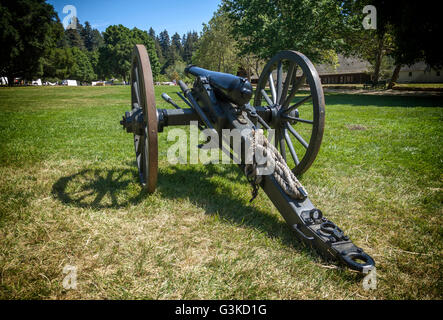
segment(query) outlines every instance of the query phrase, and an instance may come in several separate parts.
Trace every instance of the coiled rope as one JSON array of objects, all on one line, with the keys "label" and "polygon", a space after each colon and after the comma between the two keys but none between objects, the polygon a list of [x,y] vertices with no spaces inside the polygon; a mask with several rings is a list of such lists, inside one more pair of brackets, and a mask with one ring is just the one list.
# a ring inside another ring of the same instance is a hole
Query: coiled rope
[{"label": "coiled rope", "polygon": [[290,198],[302,200],[307,197],[307,192],[289,167],[284,159],[274,145],[269,142],[265,136],[262,129],[252,130],[251,137],[250,150],[247,152],[251,152],[253,159],[252,164],[245,164],[245,173],[249,181],[253,187],[253,197],[250,202],[254,200],[258,193],[258,185],[262,179],[258,172],[256,157],[257,152],[267,158],[267,161],[271,161],[267,165],[275,168],[272,174],[277,183],[285,192]]}]

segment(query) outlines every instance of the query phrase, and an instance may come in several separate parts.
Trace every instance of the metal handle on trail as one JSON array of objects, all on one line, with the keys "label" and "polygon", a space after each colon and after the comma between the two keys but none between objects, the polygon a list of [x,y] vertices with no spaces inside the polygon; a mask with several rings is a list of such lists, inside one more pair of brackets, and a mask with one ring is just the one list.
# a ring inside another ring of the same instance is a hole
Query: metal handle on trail
[{"label": "metal handle on trail", "polygon": [[209,120],[206,115],[195,100],[191,92],[191,91],[183,81],[179,80],[179,85],[183,92],[185,96],[191,104],[193,109],[196,111],[200,118],[207,127],[215,130],[212,124]]},{"label": "metal handle on trail", "polygon": [[165,93],[162,93],[161,97],[167,102],[173,106],[177,109],[181,109],[181,107],[180,107],[174,102],[170,96]]},{"label": "metal handle on trail", "polygon": [[[373,269],[375,266],[375,262],[369,255],[362,251],[360,252],[351,252],[347,254],[342,256],[342,260],[346,266],[347,265],[350,268],[357,271],[362,272],[366,272]],[[359,262],[359,260],[361,261],[363,262]]]}]

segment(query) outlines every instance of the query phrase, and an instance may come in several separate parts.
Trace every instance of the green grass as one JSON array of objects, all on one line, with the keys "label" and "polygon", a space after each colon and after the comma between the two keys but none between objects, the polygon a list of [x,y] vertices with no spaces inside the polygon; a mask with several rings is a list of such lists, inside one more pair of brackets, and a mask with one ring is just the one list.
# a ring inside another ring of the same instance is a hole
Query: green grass
[{"label": "green grass", "polygon": [[[371,255],[377,262],[377,290],[365,291],[362,287],[362,276],[349,270],[326,263],[314,252],[302,246],[263,192],[249,205],[250,187],[236,167],[228,165],[170,165],[166,159],[168,127],[160,136],[160,158],[158,188],[154,194],[146,194],[138,184],[132,137],[123,131],[118,122],[129,106],[130,87],[0,88],[0,299],[118,299],[442,299],[442,278],[443,126],[443,100],[438,97],[411,97],[328,94],[326,98],[326,127],[322,148],[314,165],[301,179],[313,202],[330,219],[342,227],[355,243]],[[78,286],[76,290],[63,290],[63,268],[67,263],[78,267]],[[158,108],[167,107],[159,96],[164,90],[172,97],[175,87],[156,87]]]},{"label": "green grass", "polygon": [[399,83],[395,84],[395,87],[415,88],[434,88],[439,89],[443,88],[443,83],[402,83],[400,84]]}]

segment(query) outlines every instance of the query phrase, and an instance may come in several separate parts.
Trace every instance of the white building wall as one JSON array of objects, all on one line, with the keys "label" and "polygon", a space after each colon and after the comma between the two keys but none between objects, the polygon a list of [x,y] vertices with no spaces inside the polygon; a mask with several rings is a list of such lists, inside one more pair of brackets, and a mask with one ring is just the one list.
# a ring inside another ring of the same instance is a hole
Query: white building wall
[{"label": "white building wall", "polygon": [[[434,83],[443,82],[443,70],[439,71],[437,71],[433,69],[429,71],[418,70],[414,70],[408,71],[409,70],[400,71],[398,81],[396,82],[401,83]],[[440,72],[440,75],[438,75],[438,72]]]}]

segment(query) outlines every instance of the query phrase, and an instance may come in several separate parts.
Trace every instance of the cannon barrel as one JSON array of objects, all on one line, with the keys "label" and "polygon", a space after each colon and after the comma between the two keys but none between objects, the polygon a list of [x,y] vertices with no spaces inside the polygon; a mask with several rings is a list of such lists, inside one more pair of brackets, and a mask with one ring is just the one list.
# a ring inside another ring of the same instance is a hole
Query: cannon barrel
[{"label": "cannon barrel", "polygon": [[207,70],[196,66],[191,65],[185,68],[185,73],[190,74],[196,77],[206,77],[209,83],[214,89],[215,92],[220,98],[225,99],[239,106],[242,106],[249,103],[253,92],[251,83],[247,79],[230,74]]}]

